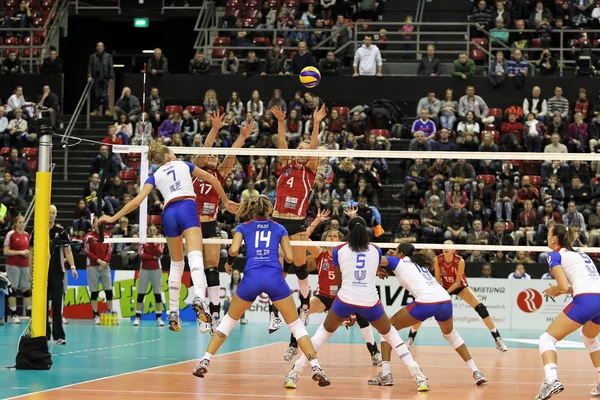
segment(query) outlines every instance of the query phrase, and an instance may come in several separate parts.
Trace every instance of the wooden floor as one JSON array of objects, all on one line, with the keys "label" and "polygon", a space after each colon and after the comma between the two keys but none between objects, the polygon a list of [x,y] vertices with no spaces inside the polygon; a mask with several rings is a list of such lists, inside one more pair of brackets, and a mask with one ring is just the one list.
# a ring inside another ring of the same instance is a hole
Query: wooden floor
[{"label": "wooden floor", "polygon": [[[372,367],[364,344],[326,344],[320,352],[319,357],[322,366],[331,379],[333,385],[321,389],[310,378],[306,370],[296,390],[283,389],[283,379],[292,365],[282,360],[282,355],[287,347],[286,343],[275,343],[213,357],[208,377],[201,379],[190,375],[196,363],[191,361],[137,371],[75,384],[34,394],[20,396],[17,398],[43,400],[82,398],[92,400],[147,399],[292,399],[337,399],[360,400],[366,399],[493,400],[532,399],[537,393],[544,376],[539,354],[536,349],[511,348],[506,354],[491,348],[471,348],[475,363],[491,382],[480,387],[475,385],[468,368],[449,346],[417,346],[412,353],[430,380],[432,392],[418,394],[406,368],[396,359],[392,359],[392,370],[396,384],[391,387],[373,387],[367,385],[367,379],[377,373],[377,367]],[[566,390],[555,398],[564,400],[587,399],[591,388],[597,377],[586,352],[578,350],[560,350],[559,355],[559,375]]]}]

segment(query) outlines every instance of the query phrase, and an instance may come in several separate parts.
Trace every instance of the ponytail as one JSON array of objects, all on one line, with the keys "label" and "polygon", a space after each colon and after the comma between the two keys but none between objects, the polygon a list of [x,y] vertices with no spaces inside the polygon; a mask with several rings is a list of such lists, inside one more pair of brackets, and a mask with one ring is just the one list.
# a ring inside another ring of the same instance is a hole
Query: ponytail
[{"label": "ponytail", "polygon": [[369,249],[369,236],[366,228],[366,224],[365,220],[361,217],[356,216],[356,217],[351,218],[348,224],[349,228],[349,232],[347,236],[347,240],[349,244],[350,249],[356,253],[365,252]]},{"label": "ponytail", "polygon": [[574,228],[569,227],[562,224],[554,224],[552,228],[553,232],[553,236],[557,237],[558,241],[560,247],[564,248],[570,251],[576,251],[573,247],[573,242],[576,240]]}]

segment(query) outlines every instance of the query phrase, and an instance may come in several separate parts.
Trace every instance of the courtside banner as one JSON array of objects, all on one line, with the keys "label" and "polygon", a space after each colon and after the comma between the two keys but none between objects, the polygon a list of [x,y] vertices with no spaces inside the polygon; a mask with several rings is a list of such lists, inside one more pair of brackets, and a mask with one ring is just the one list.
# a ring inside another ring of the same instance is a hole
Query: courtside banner
[{"label": "courtside banner", "polygon": [[559,313],[573,301],[573,295],[563,295],[553,298],[543,295],[543,290],[549,287],[550,284],[556,284],[555,280],[511,280],[512,292],[511,300],[512,318],[511,325],[513,329],[543,329],[548,326]]}]

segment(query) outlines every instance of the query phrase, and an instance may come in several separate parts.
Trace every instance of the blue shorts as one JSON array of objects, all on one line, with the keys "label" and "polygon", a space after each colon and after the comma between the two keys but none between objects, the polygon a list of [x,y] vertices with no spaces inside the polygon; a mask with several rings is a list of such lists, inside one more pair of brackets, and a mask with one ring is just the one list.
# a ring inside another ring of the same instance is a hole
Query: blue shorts
[{"label": "blue shorts", "polygon": [[245,271],[241,282],[236,291],[236,295],[241,299],[248,302],[253,302],[262,293],[266,293],[273,302],[285,299],[291,295],[291,291],[284,277],[281,267],[270,267],[253,268]]},{"label": "blue shorts", "polygon": [[600,325],[600,294],[590,293],[592,294],[583,294],[575,296],[573,302],[566,307],[563,311],[570,319],[582,325],[590,321],[596,324]]},{"label": "blue shorts", "polygon": [[436,321],[443,322],[451,318],[453,314],[453,308],[451,300],[440,303],[421,303],[413,302],[406,306],[406,309],[411,316],[417,320],[424,321],[431,317],[435,317]]},{"label": "blue shorts", "polygon": [[369,322],[377,320],[382,317],[385,313],[382,304],[378,301],[375,305],[370,307],[360,306],[353,305],[344,303],[338,298],[336,298],[332,305],[331,309],[335,314],[341,318],[347,318],[354,314],[359,314]]},{"label": "blue shorts", "polygon": [[200,227],[197,208],[195,201],[191,200],[179,200],[168,205],[163,211],[162,220],[165,237],[171,238],[181,236],[185,230],[195,227]]}]

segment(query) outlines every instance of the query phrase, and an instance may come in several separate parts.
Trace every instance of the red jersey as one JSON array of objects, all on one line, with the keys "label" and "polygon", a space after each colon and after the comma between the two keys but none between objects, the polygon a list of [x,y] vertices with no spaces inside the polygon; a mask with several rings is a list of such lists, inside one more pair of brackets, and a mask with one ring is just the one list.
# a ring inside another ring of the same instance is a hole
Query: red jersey
[{"label": "red jersey", "polygon": [[[216,220],[219,209],[220,196],[209,182],[202,180],[198,178],[194,178],[193,181],[194,190],[196,194],[196,202],[198,210],[198,214],[208,216]],[[225,183],[225,178],[219,173],[218,169],[203,169],[203,170],[216,178],[223,187]]]},{"label": "red jersey", "polygon": [[152,270],[161,269],[160,260],[155,257],[162,257],[164,249],[164,244],[160,243],[147,243],[145,244],[140,244],[138,248],[138,252],[141,262],[141,269]]},{"label": "red jersey", "polygon": [[[15,230],[11,230],[5,237],[4,246],[8,246],[12,250],[16,251],[20,251],[29,249],[30,240],[30,236],[28,232],[19,233]],[[29,261],[28,256],[16,255],[11,256],[6,256],[6,265],[21,267],[29,267]]]},{"label": "red jersey", "polygon": [[[453,284],[457,278],[458,269],[460,260],[463,260],[461,256],[455,254],[453,260],[448,264],[444,259],[444,254],[437,255],[437,260],[440,271],[440,275],[443,287],[447,289]],[[462,277],[458,278],[461,282],[461,287],[465,287],[469,285],[463,272]]]},{"label": "red jersey", "polygon": [[275,210],[281,213],[292,213],[301,216],[306,216],[309,203],[309,196],[314,184],[316,173],[308,169],[307,165],[298,164],[293,160],[285,166],[281,167],[281,173],[278,179],[276,197]]},{"label": "red jersey", "polygon": [[[99,242],[99,234],[93,231],[90,231],[84,236],[83,241],[85,249],[87,256],[87,266],[98,266],[97,260],[100,259],[108,263],[110,263],[112,255],[112,248],[111,244],[103,242],[104,243]],[[109,234],[105,232],[104,235],[105,238],[110,238]]]},{"label": "red jersey", "polygon": [[335,272],[335,268],[333,264],[331,255],[326,251],[322,251],[316,259],[318,274],[318,288],[316,293],[322,296],[330,298],[335,298],[338,290],[338,284]]}]

